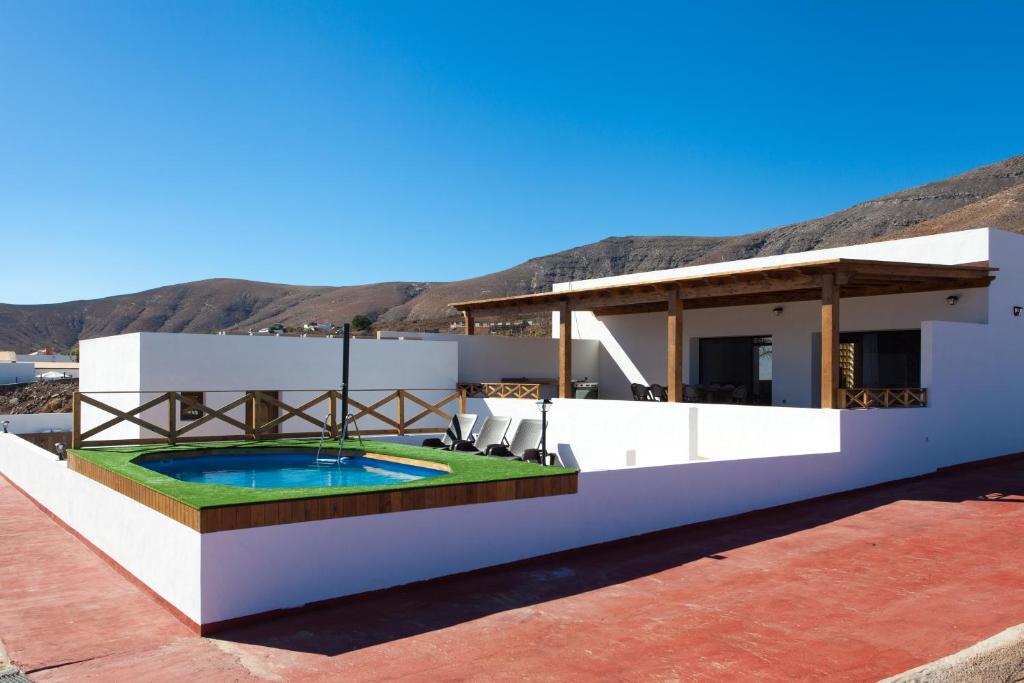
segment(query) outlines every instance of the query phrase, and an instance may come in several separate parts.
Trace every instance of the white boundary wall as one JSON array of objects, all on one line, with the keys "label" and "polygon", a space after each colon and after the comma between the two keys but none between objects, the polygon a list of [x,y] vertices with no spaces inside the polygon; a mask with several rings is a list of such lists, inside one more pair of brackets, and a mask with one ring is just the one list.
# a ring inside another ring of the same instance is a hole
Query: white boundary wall
[{"label": "white boundary wall", "polygon": [[0,434],[0,473],[195,622],[201,623],[200,560],[200,534],[135,501],[72,471],[54,455],[12,434]]},{"label": "white boundary wall", "polygon": [[8,429],[11,434],[24,434],[50,432],[69,432],[72,428],[72,415],[68,413],[37,413],[31,414],[0,415],[0,422],[9,421]]}]

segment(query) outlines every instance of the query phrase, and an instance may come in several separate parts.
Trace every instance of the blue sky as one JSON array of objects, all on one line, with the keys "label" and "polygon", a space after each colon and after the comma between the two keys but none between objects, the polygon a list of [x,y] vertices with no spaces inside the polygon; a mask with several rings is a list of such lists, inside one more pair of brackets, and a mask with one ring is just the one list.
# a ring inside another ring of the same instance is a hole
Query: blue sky
[{"label": "blue sky", "polygon": [[[488,273],[536,256],[616,235],[735,234],[810,218],[880,195],[1021,153],[1024,57],[1019,45],[1024,3],[850,3],[244,2],[0,2],[0,232],[8,255],[0,268],[0,302],[39,303],[109,295],[209,277],[336,285],[391,280],[448,280]],[[57,256],[61,269],[37,265]]]}]

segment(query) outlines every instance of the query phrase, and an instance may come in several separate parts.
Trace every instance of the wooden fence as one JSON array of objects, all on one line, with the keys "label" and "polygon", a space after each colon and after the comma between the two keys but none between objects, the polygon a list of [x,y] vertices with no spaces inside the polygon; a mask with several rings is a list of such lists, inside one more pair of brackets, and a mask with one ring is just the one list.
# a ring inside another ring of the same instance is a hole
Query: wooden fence
[{"label": "wooden fence", "polygon": [[[290,405],[268,391],[144,391],[92,392],[101,394],[152,396],[136,406],[123,409],[100,400],[89,393],[75,392],[73,402],[73,427],[71,443],[73,448],[141,444],[167,444],[227,440],[253,440],[320,436],[323,431],[334,439],[339,434],[342,416],[338,414],[341,397],[341,390],[288,390],[279,393],[316,393],[314,397],[296,406]],[[443,426],[423,426],[426,417],[435,416],[447,423],[454,412],[453,407],[465,410],[465,391],[457,389],[362,389],[349,391],[349,410],[355,425],[371,423],[371,428],[359,430],[364,436],[432,433],[443,431]],[[156,435],[133,438],[107,439],[97,438],[105,431],[124,423],[133,424]],[[113,417],[86,430],[82,429],[83,406],[89,406]],[[215,421],[233,427],[236,432],[211,435],[194,433],[198,427]],[[206,404],[209,394],[239,394],[220,408]],[[310,425],[305,431],[282,432],[280,427],[294,418]],[[141,414],[159,409],[166,415],[166,420],[144,419]],[[179,419],[182,407],[198,417],[185,421]],[[376,399],[360,399],[355,396],[367,392],[385,395]],[[246,413],[243,421],[227,413],[244,408]],[[425,397],[426,392],[444,394],[439,400]],[[315,415],[309,412],[318,406],[322,409]],[[195,399],[198,393],[204,400]]]},{"label": "wooden fence", "polygon": [[493,382],[495,383],[474,383],[460,384],[459,389],[464,391],[467,397],[474,398],[509,398],[541,400],[540,383]]},{"label": "wooden fence", "polygon": [[919,388],[885,389],[859,388],[851,388],[849,389],[840,389],[838,395],[840,408],[880,408],[903,407],[927,407],[927,389]]}]

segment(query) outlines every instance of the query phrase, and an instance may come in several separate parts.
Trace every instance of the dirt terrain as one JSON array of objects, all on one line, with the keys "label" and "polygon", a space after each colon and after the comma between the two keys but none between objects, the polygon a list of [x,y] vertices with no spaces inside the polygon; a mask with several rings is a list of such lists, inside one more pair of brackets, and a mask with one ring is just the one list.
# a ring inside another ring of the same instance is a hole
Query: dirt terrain
[{"label": "dirt terrain", "polygon": [[58,380],[25,384],[0,386],[0,414],[67,413],[72,412],[72,397],[78,386],[78,379]]}]

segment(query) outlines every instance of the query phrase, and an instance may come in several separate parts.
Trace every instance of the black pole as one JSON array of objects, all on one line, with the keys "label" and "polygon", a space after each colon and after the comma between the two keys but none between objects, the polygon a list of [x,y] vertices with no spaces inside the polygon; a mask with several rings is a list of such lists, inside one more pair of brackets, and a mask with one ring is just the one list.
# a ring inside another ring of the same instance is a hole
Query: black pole
[{"label": "black pole", "polygon": [[540,401],[540,405],[542,416],[541,458],[540,465],[546,465],[548,460],[548,454],[546,444],[547,415],[547,411],[551,404],[550,400],[545,398]]},{"label": "black pole", "polygon": [[341,414],[342,426],[339,438],[342,445],[347,438],[348,434],[348,427],[349,381],[350,339],[350,323],[343,323],[343,352],[342,367],[341,398],[342,410]]},{"label": "black pole", "polygon": [[547,421],[546,414],[547,414],[546,410],[542,410],[542,428],[541,451],[541,463],[542,465],[546,464],[547,459],[546,436]]}]

